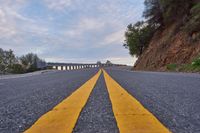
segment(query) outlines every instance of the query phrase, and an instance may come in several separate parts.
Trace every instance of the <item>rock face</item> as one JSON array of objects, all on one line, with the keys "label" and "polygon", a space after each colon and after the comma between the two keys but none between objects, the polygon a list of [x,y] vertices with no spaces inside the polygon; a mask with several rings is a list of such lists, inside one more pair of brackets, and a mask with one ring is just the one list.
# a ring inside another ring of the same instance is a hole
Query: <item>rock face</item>
[{"label": "rock face", "polygon": [[165,71],[166,69],[166,65],[169,64],[180,64],[191,63],[192,60],[199,55],[200,55],[200,41],[194,41],[196,38],[196,34],[193,34],[192,37],[183,32],[178,29],[177,28],[177,24],[175,24],[170,26],[161,32],[161,31],[156,32],[149,45],[149,46],[144,52],[138,59],[136,63],[135,62],[134,70],[156,71]]}]

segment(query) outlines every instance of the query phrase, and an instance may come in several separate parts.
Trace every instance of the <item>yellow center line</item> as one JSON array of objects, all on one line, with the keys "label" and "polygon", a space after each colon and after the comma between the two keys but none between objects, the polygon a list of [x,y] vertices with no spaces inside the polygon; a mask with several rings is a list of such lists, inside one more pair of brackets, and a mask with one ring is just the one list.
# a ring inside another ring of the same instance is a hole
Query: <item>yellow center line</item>
[{"label": "yellow center line", "polygon": [[45,114],[40,118],[36,121],[36,123],[32,125],[29,129],[24,132],[27,133],[69,133],[73,131],[73,127],[74,128],[80,113],[85,105],[89,97],[91,92],[95,85],[101,73],[101,69],[99,72],[88,81],[84,84],[78,89],[74,92],[67,98],[64,100],[50,111]]},{"label": "yellow center line", "polygon": [[155,116],[142,106],[140,102],[138,101],[132,96],[124,89],[114,80],[103,70],[104,75],[106,84],[109,94],[109,96],[111,100],[113,110],[117,123],[120,133],[170,133],[170,132]]}]

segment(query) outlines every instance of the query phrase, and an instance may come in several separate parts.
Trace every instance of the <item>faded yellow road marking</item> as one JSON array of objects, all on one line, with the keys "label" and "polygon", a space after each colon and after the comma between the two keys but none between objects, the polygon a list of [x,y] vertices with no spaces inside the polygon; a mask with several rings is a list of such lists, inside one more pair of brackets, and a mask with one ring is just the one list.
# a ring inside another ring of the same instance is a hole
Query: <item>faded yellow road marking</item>
[{"label": "faded yellow road marking", "polygon": [[161,123],[157,120],[155,116],[146,109],[132,96],[115,81],[103,70],[104,75],[106,84],[109,94],[109,96],[111,100],[113,110],[117,123],[120,133],[170,133],[170,131]]},{"label": "faded yellow road marking", "polygon": [[88,99],[90,94],[96,83],[101,73],[101,69],[97,74],[88,81],[77,90],[55,107],[50,111],[42,116],[42,117],[38,119],[34,125],[26,131],[24,132],[27,133],[70,133],[72,132],[78,118],[81,111],[85,105]]}]

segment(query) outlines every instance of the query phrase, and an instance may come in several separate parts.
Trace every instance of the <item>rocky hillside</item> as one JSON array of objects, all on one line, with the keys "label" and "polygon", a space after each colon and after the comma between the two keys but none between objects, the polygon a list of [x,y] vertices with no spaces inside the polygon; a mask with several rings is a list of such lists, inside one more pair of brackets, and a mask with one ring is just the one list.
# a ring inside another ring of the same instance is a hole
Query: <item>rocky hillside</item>
[{"label": "rocky hillside", "polygon": [[145,18],[145,21],[139,21],[134,24],[129,24],[125,33],[124,47],[129,50],[130,55],[134,56],[139,58],[135,64],[134,70],[159,71],[163,71],[167,70],[174,71],[179,71],[200,72],[200,0],[145,0],[145,9],[143,13],[143,17]]},{"label": "rocky hillside", "polygon": [[196,38],[197,38],[195,33],[191,36],[181,31],[177,31],[177,24],[174,24],[162,31],[157,31],[151,41],[148,47],[138,59],[134,67],[134,70],[163,71],[167,70],[167,65],[170,64],[184,64],[191,63],[193,59],[200,55],[200,41],[196,40]]}]

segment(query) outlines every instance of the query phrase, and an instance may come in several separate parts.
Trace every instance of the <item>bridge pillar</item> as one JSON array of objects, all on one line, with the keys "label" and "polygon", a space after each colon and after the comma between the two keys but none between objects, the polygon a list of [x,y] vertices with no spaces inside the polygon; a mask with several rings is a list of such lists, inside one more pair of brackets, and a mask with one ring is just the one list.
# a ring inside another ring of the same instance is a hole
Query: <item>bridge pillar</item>
[{"label": "bridge pillar", "polygon": [[66,70],[69,70],[69,68],[70,67],[66,66]]},{"label": "bridge pillar", "polygon": [[57,70],[61,70],[61,66],[57,66]]},{"label": "bridge pillar", "polygon": [[66,66],[63,66],[63,70],[66,71]]},{"label": "bridge pillar", "polygon": [[54,69],[56,69],[56,66],[51,67]]}]

